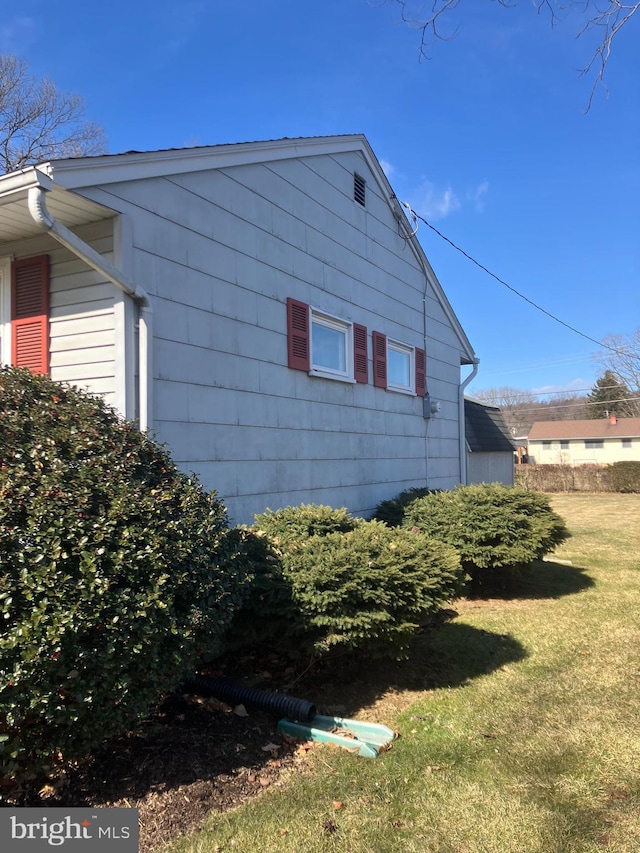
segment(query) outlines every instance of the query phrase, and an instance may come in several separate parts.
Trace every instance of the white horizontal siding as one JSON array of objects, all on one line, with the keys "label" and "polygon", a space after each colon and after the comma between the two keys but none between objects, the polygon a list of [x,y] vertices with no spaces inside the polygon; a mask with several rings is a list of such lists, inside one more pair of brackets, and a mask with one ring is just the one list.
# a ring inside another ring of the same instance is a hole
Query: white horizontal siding
[{"label": "white horizontal siding", "polygon": [[[114,307],[115,287],[48,235],[42,235],[2,246],[0,252],[19,258],[48,253],[50,262],[50,376],[57,381],[63,381],[102,395],[112,404],[115,399],[115,350]],[[111,220],[78,227],[77,234],[86,242],[109,260],[113,249],[113,234]]]},{"label": "white horizontal siding", "polygon": [[[427,373],[441,403],[442,417],[428,425],[422,416],[422,399],[373,388],[371,360],[369,385],[347,384],[313,377],[287,368],[286,298],[290,296],[368,328],[370,356],[373,329],[414,346],[424,347],[423,322],[424,272],[398,231],[397,222],[361,155],[296,159],[112,185],[99,198],[129,215],[134,223],[133,277],[154,297],[154,421],[159,439],[169,444],[180,467],[198,472],[206,486],[218,490],[236,521],[250,521],[253,512],[303,501],[344,505],[363,515],[372,513],[377,503],[411,486],[426,484],[428,446],[430,485],[453,486],[459,479],[458,428],[459,345],[445,313],[430,293],[427,329]],[[367,182],[367,209],[352,199],[354,168]]]},{"label": "white horizontal siding", "polygon": [[501,483],[505,485],[513,485],[515,476],[514,469],[514,454],[509,452],[505,453],[474,452],[467,454],[467,480],[469,484],[492,483]]}]

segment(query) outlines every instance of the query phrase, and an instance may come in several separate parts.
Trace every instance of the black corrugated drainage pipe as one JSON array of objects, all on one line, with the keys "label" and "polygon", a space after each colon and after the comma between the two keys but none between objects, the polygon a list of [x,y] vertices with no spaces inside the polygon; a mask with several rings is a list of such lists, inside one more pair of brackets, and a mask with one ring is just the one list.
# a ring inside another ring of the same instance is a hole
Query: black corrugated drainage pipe
[{"label": "black corrugated drainage pipe", "polygon": [[240,704],[299,721],[304,722],[310,722],[316,715],[316,707],[308,701],[249,687],[245,687],[234,683],[225,678],[196,675],[187,678],[180,684],[180,691],[184,693],[193,693],[206,697],[213,697],[234,706]]}]

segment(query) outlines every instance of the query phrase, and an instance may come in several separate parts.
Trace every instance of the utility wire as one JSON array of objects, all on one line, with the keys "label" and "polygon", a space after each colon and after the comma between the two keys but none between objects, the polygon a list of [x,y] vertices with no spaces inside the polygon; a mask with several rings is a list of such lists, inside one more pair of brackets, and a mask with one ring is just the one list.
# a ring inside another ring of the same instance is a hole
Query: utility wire
[{"label": "utility wire", "polygon": [[[538,392],[528,391],[521,392],[534,397],[536,396],[541,397],[555,395],[563,395],[567,398],[572,398],[573,395],[577,395],[583,393],[593,394],[593,386],[592,388],[576,389],[557,391]],[[613,385],[609,386],[599,386],[597,390],[608,390],[619,389],[619,385]],[[502,398],[496,397],[487,397],[486,401],[491,400],[497,400]],[[508,405],[520,405],[517,403],[512,404],[505,404]],[[478,397],[476,398],[485,401],[483,398]],[[470,396],[474,396],[472,393]]]},{"label": "utility wire", "polygon": [[612,400],[590,402],[586,400],[584,402],[578,401],[569,404],[547,405],[543,403],[536,407],[530,407],[520,408],[517,404],[512,406],[506,405],[501,405],[500,408],[503,412],[509,410],[513,410],[516,414],[543,413],[550,410],[570,408],[576,408],[576,406],[607,406],[614,403],[631,402],[640,402],[640,397],[631,397]]},{"label": "utility wire", "polygon": [[533,307],[564,327],[595,344],[599,347],[607,349],[617,354],[624,353],[625,351],[612,347],[593,338],[562,320],[545,309],[521,293],[482,264],[453,242],[422,216],[414,211],[408,204],[403,203],[409,210],[412,217],[420,220],[439,236],[442,239],[490,276]]}]

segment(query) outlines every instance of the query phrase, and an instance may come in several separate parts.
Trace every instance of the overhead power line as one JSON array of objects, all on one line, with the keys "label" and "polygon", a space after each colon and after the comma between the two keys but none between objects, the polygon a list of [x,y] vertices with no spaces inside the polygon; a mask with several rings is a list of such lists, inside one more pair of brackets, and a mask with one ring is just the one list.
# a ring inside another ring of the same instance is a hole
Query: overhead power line
[{"label": "overhead power line", "polygon": [[[534,397],[542,397],[554,395],[563,395],[567,398],[583,393],[591,394],[593,391],[593,386],[592,388],[576,389],[553,391],[545,391],[537,392],[525,390],[521,393]],[[598,390],[620,390],[620,385],[612,385],[610,386],[598,386]],[[487,397],[486,400],[485,400],[484,396],[476,398],[488,401],[498,399],[497,397]],[[485,393],[481,391],[478,393],[482,395]],[[487,390],[492,390],[491,388]],[[517,403],[513,405],[518,405]]]},{"label": "overhead power line", "polygon": [[595,339],[559,318],[520,292],[490,270],[447,237],[426,219],[411,208],[408,204],[403,202],[402,204],[409,210],[412,217],[421,221],[442,239],[487,274],[530,305],[553,320],[576,334],[600,347],[611,351],[617,354],[626,352],[623,350],[617,349]]},{"label": "overhead power line", "polygon": [[576,408],[576,406],[608,406],[615,403],[630,402],[640,402],[640,397],[629,397],[615,400],[599,401],[591,401],[585,400],[567,404],[547,405],[542,403],[534,407],[521,407],[517,404],[508,404],[500,405],[501,410],[514,410],[517,414],[521,415],[533,413],[542,413],[551,410],[570,408]]}]

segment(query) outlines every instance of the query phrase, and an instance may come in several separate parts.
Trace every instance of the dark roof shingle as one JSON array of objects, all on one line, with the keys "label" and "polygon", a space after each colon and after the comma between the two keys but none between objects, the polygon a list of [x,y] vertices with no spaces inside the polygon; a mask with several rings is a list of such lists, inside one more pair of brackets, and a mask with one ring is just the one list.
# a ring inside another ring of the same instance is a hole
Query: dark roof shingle
[{"label": "dark roof shingle", "polygon": [[471,452],[513,452],[515,447],[501,411],[498,407],[487,405],[465,397],[464,403],[465,419],[465,434],[468,446]]}]

